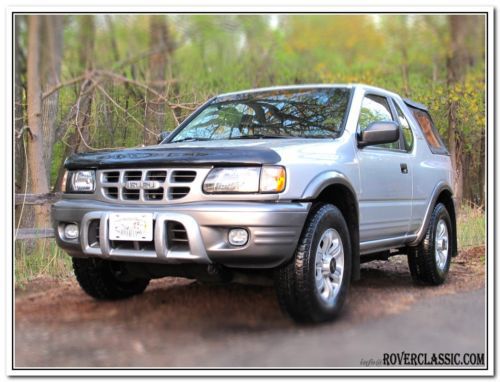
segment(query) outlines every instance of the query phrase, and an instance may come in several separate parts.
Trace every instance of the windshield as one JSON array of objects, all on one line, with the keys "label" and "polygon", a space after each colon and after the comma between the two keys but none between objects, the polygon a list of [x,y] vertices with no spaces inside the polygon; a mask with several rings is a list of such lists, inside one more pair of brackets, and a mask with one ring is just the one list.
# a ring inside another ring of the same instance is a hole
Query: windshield
[{"label": "windshield", "polygon": [[217,98],[197,114],[170,142],[177,142],[195,140],[213,140],[302,137],[307,138],[320,138],[327,137],[334,138],[340,135],[349,101],[350,92],[349,88],[316,88],[310,89],[278,90],[274,91],[241,94]]}]

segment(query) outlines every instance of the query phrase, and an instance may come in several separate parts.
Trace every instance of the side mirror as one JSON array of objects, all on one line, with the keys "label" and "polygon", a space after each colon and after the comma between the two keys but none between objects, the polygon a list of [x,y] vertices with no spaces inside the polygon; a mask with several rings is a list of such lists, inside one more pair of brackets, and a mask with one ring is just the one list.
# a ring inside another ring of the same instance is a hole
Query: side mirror
[{"label": "side mirror", "polygon": [[158,137],[157,142],[159,144],[169,137],[170,133],[165,131],[163,132],[161,132]]},{"label": "side mirror", "polygon": [[399,140],[400,135],[400,131],[399,126],[396,122],[392,121],[383,121],[379,122],[374,122],[369,125],[365,130],[358,135],[358,147],[363,147],[368,146],[395,142],[395,141]]}]

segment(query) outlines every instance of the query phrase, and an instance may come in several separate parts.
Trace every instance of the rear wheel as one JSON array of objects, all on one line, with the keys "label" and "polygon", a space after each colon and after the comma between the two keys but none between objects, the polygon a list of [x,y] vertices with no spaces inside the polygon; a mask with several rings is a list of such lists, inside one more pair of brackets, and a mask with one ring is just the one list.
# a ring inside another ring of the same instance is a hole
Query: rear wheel
[{"label": "rear wheel", "polygon": [[282,308],[290,317],[299,322],[319,322],[334,319],[340,312],[346,299],[351,277],[351,249],[347,225],[340,211],[334,205],[324,204],[318,206],[308,219],[293,259],[276,270],[275,283],[279,302]]},{"label": "rear wheel", "polygon": [[89,295],[97,299],[106,299],[111,300],[127,298],[143,292],[149,283],[150,279],[134,278],[127,277],[127,273],[122,263],[104,260],[96,258],[73,258],[73,268],[78,282],[82,289]]},{"label": "rear wheel", "polygon": [[446,208],[441,202],[434,207],[426,234],[418,246],[410,248],[408,255],[408,261],[409,267],[413,280],[418,283],[433,285],[438,285],[444,282],[447,276],[453,254],[454,231],[450,216]]}]

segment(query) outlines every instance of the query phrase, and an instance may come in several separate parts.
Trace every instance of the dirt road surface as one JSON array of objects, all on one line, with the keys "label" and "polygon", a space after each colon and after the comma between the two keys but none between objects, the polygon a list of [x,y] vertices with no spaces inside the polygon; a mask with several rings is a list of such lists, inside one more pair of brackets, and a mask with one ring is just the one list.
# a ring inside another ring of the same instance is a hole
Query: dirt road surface
[{"label": "dirt road surface", "polygon": [[404,256],[396,256],[387,261],[378,261],[362,265],[361,280],[353,284],[343,315],[335,322],[319,325],[296,325],[284,316],[279,309],[273,288],[231,284],[222,286],[202,285],[189,280],[170,278],[153,281],[143,295],[116,302],[97,302],[83,293],[74,279],[62,280],[37,279],[15,292],[15,367],[320,367],[361,367],[361,360],[380,360],[384,352],[485,352],[485,291],[484,246],[463,251],[453,261],[450,276],[446,283],[438,287],[413,286]]}]

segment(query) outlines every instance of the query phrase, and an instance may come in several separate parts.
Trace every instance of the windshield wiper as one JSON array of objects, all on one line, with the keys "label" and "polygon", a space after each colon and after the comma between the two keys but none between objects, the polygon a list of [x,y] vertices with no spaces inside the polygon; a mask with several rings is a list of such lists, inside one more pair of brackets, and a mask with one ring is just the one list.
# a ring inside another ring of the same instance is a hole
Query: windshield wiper
[{"label": "windshield wiper", "polygon": [[285,139],[296,138],[296,137],[288,135],[274,135],[258,134],[254,134],[252,135],[247,135],[237,136],[229,138],[230,139]]},{"label": "windshield wiper", "polygon": [[207,141],[211,139],[207,138],[201,138],[191,137],[187,137],[185,138],[181,138],[183,139],[175,140],[168,143],[172,143],[187,142],[202,141]]}]

